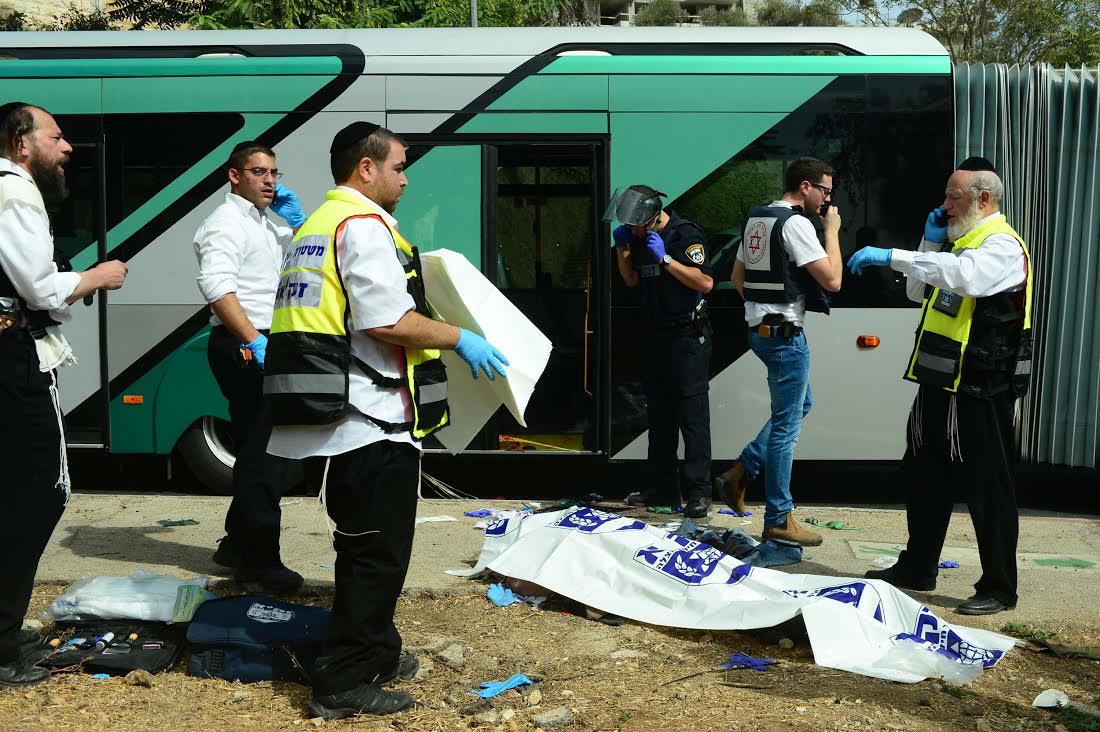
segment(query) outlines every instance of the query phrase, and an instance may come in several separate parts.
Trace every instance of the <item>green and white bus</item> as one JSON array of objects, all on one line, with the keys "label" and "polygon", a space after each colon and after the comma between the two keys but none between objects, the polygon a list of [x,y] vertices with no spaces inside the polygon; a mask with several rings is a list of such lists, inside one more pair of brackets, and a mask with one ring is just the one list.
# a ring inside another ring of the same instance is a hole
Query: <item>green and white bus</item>
[{"label": "green and white bus", "polygon": [[[952,159],[954,119],[951,61],[941,44],[918,30],[867,28],[548,28],[544,29],[414,29],[323,31],[0,33],[0,99],[37,103],[54,112],[75,149],[69,172],[72,197],[52,216],[56,240],[78,270],[110,257],[129,262],[127,287],[75,308],[66,332],[81,362],[60,373],[71,446],[128,454],[179,455],[212,490],[226,490],[233,451],[225,427],[226,408],[206,364],[208,311],[196,287],[192,235],[227,189],[223,164],[236,142],[254,138],[274,147],[287,182],[310,212],[330,185],[327,149],[333,133],[355,119],[380,123],[402,135],[409,145],[409,187],[396,213],[405,236],[424,250],[445,247],[463,253],[551,339],[554,349],[521,428],[504,410],[493,417],[468,450],[608,461],[644,459],[647,427],[640,379],[637,293],[624,287],[615,273],[607,226],[598,219],[615,187],[644,182],[668,193],[668,207],[700,223],[709,235],[708,255],[726,280],[747,209],[778,194],[785,164],[807,154],[833,163],[845,255],[868,243],[915,247],[925,214],[939,202]],[[812,317],[807,324],[813,355],[814,414],[801,433],[800,459],[893,460],[903,452],[903,424],[914,389],[901,379],[917,318],[895,273],[885,270],[845,281],[831,317]],[[748,353],[742,303],[727,282],[709,296],[715,329],[711,405],[715,459],[734,458],[764,420],[769,405],[763,367]],[[879,348],[860,349],[858,335],[879,335]]]}]

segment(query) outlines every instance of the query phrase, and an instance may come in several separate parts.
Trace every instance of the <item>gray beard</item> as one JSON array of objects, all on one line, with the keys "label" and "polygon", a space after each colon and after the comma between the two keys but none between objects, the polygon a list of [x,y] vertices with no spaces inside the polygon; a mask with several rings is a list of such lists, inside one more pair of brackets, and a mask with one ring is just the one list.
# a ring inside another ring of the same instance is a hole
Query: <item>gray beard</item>
[{"label": "gray beard", "polygon": [[964,217],[955,219],[949,223],[947,230],[948,239],[953,242],[957,241],[963,237],[972,230],[981,219],[981,213],[977,206],[972,206]]},{"label": "gray beard", "polygon": [[63,202],[69,193],[64,173],[58,170],[56,166],[46,166],[39,160],[33,157],[28,166],[29,170],[46,204],[57,204]]}]

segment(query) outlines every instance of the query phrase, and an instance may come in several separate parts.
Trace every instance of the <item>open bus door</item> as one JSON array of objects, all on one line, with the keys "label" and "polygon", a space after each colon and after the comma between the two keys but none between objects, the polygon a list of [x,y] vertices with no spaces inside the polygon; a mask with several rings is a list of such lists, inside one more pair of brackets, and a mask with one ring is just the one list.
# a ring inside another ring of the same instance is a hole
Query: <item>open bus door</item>
[{"label": "open bus door", "polygon": [[[49,206],[49,215],[56,249],[70,261],[74,271],[84,271],[105,258],[106,250],[105,188],[104,179],[105,160],[101,117],[88,115],[60,115],[57,119],[65,137],[73,147],[66,173],[69,195],[62,203]],[[110,446],[109,413],[109,390],[107,381],[106,314],[105,293],[98,292],[70,307],[72,318],[62,329],[80,363],[59,369],[58,378],[62,409],[65,414],[66,438],[71,447],[104,449]]]}]

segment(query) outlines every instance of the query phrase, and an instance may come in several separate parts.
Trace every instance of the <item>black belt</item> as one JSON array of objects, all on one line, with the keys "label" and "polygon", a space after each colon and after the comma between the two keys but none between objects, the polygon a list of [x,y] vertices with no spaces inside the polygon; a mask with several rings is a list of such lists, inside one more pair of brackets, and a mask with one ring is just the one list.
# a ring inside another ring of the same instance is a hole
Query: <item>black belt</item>
[{"label": "black belt", "polygon": [[785,323],[778,325],[770,325],[762,323],[755,327],[755,331],[758,336],[766,338],[791,338],[797,336],[803,332],[803,327],[795,325],[791,323]]}]

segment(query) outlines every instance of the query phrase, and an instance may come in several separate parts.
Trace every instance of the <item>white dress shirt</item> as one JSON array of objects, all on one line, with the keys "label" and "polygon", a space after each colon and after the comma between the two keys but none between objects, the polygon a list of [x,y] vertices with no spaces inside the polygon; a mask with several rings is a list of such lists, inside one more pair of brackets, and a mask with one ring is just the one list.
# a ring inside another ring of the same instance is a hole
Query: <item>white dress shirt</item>
[{"label": "white dress shirt", "polygon": [[80,284],[80,274],[73,272],[59,272],[54,261],[53,239],[48,217],[42,197],[32,177],[24,169],[4,158],[0,158],[0,170],[14,174],[0,177],[0,264],[18,293],[32,310],[48,311],[56,322],[66,322],[71,318],[66,301]]},{"label": "white dress shirt", "polygon": [[[207,303],[213,303],[234,292],[253,327],[259,330],[269,329],[284,251],[293,237],[292,229],[276,224],[267,211],[261,211],[243,197],[227,192],[224,200],[196,231],[194,245],[199,267],[198,286]],[[212,314],[210,322],[213,326],[222,324],[216,314]]]},{"label": "white dress shirt", "polygon": [[[926,284],[966,297],[977,298],[990,296],[1001,292],[1021,289],[1026,283],[1026,260],[1020,243],[1010,234],[996,233],[986,238],[979,247],[954,253],[950,251],[952,243],[942,244],[922,239],[917,252],[893,248],[890,267],[907,276],[906,289],[908,298],[916,302],[922,302]],[[997,217],[1005,217],[1000,212],[982,219],[975,228]]]},{"label": "white dress shirt", "polygon": [[[353,354],[386,377],[399,378],[404,376],[404,348],[370,337],[364,330],[396,324],[415,304],[407,289],[405,272],[397,257],[394,241],[385,225],[373,217],[349,220],[336,240],[336,255],[349,303],[347,322]],[[377,386],[353,364],[349,376],[349,400],[359,412],[332,424],[315,426],[275,426],[267,450],[271,454],[294,459],[342,454],[385,439],[420,446],[407,430],[389,435],[364,415],[392,423],[403,423],[412,420],[411,397],[406,387],[386,388]],[[341,190],[353,192],[373,207],[384,220],[396,229],[397,221],[375,203],[353,189],[341,186]]]},{"label": "white dress shirt", "polygon": [[[790,261],[797,267],[802,267],[809,263],[828,256],[818,239],[812,223],[805,216],[793,216],[785,222],[782,231],[782,243]],[[766,303],[745,301],[745,317],[750,328],[759,325],[765,316],[771,314],[781,314],[785,321],[798,326],[803,326],[806,310],[804,296],[799,296],[794,303]],[[781,200],[771,202],[770,206],[777,207],[793,208],[792,204]],[[736,257],[738,261],[745,262],[743,247],[738,247]]]}]

